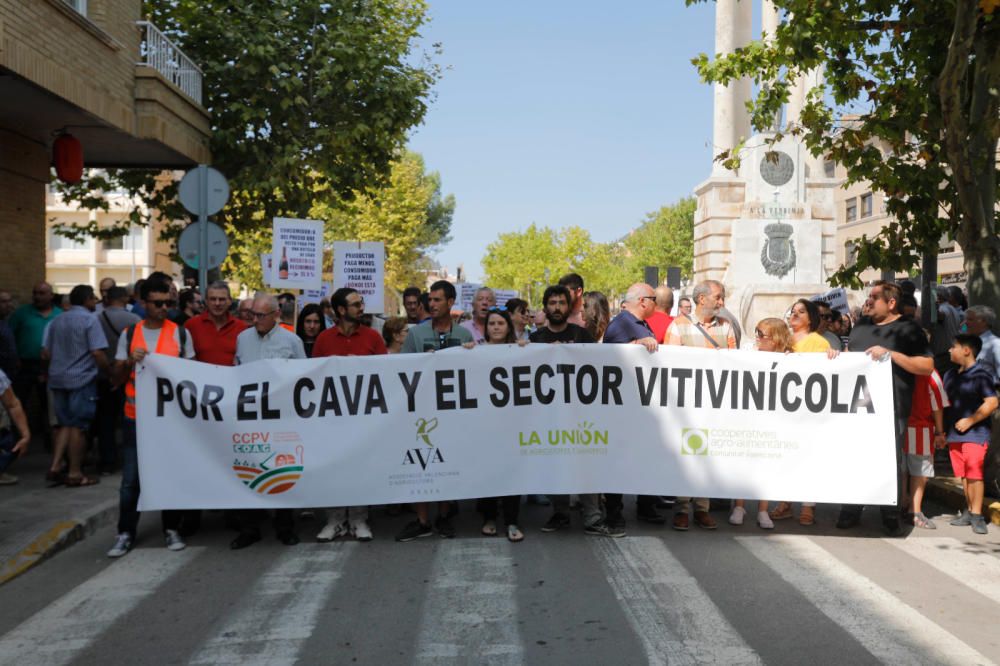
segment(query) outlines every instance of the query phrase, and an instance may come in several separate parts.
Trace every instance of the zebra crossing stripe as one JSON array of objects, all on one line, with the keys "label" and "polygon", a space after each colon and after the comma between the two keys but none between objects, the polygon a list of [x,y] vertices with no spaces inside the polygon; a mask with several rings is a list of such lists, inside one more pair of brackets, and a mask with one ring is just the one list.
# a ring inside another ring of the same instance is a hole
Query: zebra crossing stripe
[{"label": "zebra crossing stripe", "polygon": [[517,622],[518,609],[515,597],[517,582],[509,541],[499,539],[475,539],[471,540],[448,540],[438,544],[429,579],[431,583],[422,611],[414,662],[419,664],[460,663],[481,663],[519,665],[525,662],[524,649]]},{"label": "zebra crossing stripe", "polygon": [[991,664],[989,659],[869,579],[840,561],[833,555],[809,539],[791,535],[775,535],[766,537],[736,537],[736,541],[796,589],[824,614],[850,634],[881,662],[891,664]]},{"label": "zebra crossing stripe", "polygon": [[0,661],[21,666],[54,666],[68,663],[91,644],[116,621],[129,613],[205,549],[200,547],[190,547],[180,552],[172,552],[161,548],[135,550],[55,601],[0,638]]},{"label": "zebra crossing stripe", "polygon": [[357,544],[353,542],[332,544],[301,544],[293,550],[287,551],[265,572],[257,578],[240,603],[240,608],[230,615],[216,633],[205,642],[189,663],[194,664],[257,664],[275,666],[295,664],[306,642],[313,633],[320,613],[344,567],[344,562]]},{"label": "zebra crossing stripe", "polygon": [[669,551],[660,539],[652,537],[630,537],[622,539],[596,539],[591,542],[605,572],[608,581],[620,603],[631,626],[642,642],[650,665],[672,664],[759,664],[763,661],[720,612],[715,604],[680,562]]},{"label": "zebra crossing stripe", "polygon": [[1000,583],[997,579],[997,573],[1000,569],[1000,560],[991,553],[996,552],[996,544],[980,543],[965,543],[953,538],[941,537],[922,537],[902,540],[898,539],[886,539],[885,542],[904,552],[928,564],[958,582],[985,596],[994,602],[1000,604]]}]

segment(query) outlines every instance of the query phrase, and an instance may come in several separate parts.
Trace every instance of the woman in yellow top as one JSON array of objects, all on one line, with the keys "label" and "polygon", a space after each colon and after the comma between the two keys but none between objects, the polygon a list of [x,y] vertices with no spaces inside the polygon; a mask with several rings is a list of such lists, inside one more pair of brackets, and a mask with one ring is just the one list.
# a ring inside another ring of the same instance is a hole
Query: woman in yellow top
[{"label": "woman in yellow top", "polygon": [[819,310],[815,303],[806,299],[799,299],[792,306],[788,319],[788,324],[792,332],[793,352],[825,352],[829,350],[830,344],[822,335],[817,332],[820,324],[820,315]]},{"label": "woman in yellow top", "polygon": [[[819,310],[815,303],[807,299],[800,299],[793,304],[789,315],[788,323],[792,333],[792,351],[797,352],[829,352],[830,344],[822,335],[817,332],[820,324],[820,315]],[[809,526],[815,523],[814,511],[815,503],[802,502],[799,518],[799,524]],[[793,517],[792,508],[788,502],[781,501],[770,514],[772,520],[788,519]]]}]

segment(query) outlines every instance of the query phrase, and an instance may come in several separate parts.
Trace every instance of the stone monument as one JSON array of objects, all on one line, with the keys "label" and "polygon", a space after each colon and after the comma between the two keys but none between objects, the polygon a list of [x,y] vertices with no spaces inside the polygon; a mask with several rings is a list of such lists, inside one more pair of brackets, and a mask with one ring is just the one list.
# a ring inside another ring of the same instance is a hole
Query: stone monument
[{"label": "stone monument", "polygon": [[[752,93],[749,79],[725,85],[714,84],[713,156],[742,145],[740,168],[735,172],[726,169],[721,162],[714,162],[710,177],[695,188],[697,203],[694,224],[694,282],[712,278],[726,285],[726,307],[739,317],[743,331],[752,331],[755,324],[766,316],[782,317],[794,300],[828,291],[828,277],[836,270],[834,190],[842,183],[827,176],[822,160],[812,157],[799,139],[786,135],[772,145],[774,131],[751,134],[750,118],[745,106]],[[750,43],[753,0],[718,0],[716,6],[716,53],[725,54]],[[809,90],[823,81],[817,72],[794,84],[786,114],[786,125],[797,122]],[[762,0],[762,30],[764,39],[776,29],[779,15],[771,2]],[[745,335],[743,346],[753,346],[753,335]]]}]

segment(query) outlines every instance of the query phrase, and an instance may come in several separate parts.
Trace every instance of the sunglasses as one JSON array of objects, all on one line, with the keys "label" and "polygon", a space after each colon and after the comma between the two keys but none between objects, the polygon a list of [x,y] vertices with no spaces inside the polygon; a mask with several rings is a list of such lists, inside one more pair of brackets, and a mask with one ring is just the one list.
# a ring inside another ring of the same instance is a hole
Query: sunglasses
[{"label": "sunglasses", "polygon": [[493,306],[488,309],[489,314],[490,313],[496,313],[505,312],[507,311],[505,306]]},{"label": "sunglasses", "polygon": [[769,339],[771,336],[764,334],[761,330],[757,329],[755,329],[754,334],[755,332],[755,337],[758,339]]},{"label": "sunglasses", "polygon": [[147,305],[159,308],[167,307],[171,307],[175,305],[176,301],[171,299],[164,300],[146,300]]}]

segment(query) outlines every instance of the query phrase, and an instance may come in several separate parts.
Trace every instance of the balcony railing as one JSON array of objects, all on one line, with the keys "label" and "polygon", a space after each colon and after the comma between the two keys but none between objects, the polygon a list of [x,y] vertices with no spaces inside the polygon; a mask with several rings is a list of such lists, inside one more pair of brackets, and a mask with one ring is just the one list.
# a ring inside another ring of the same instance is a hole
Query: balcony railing
[{"label": "balcony railing", "polygon": [[202,82],[203,74],[199,67],[154,25],[148,21],[138,21],[137,23],[143,34],[140,50],[140,61],[137,65],[152,67],[198,104],[202,105]]}]

